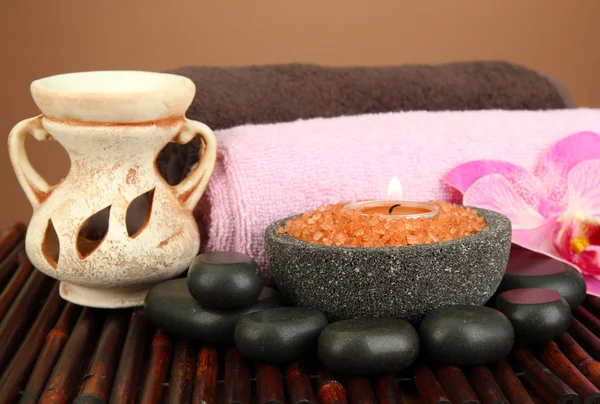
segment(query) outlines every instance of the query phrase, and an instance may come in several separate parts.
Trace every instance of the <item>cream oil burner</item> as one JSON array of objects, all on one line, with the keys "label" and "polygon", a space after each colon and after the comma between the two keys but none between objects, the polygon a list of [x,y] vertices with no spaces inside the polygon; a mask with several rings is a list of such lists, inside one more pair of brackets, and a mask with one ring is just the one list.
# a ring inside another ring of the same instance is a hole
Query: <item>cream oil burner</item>
[{"label": "cream oil burner", "polygon": [[[199,230],[191,212],[205,189],[213,170],[216,158],[216,139],[210,128],[201,123],[186,119],[185,114],[195,94],[195,85],[187,78],[169,74],[129,71],[100,71],[58,75],[34,81],[31,86],[32,97],[43,114],[18,123],[9,134],[9,155],[18,180],[33,207],[33,214],[26,234],[26,252],[34,266],[44,273],[61,281],[60,294],[67,300],[84,306],[108,308],[129,307],[141,305],[147,291],[152,285],[183,273],[198,252],[200,241]],[[52,186],[31,166],[23,144],[28,133],[38,140],[54,139],[67,150],[71,163],[69,173],[59,184]],[[198,135],[203,145],[199,163],[186,179],[174,186],[168,185],[158,172],[155,163],[157,155],[168,142],[187,143]]]}]

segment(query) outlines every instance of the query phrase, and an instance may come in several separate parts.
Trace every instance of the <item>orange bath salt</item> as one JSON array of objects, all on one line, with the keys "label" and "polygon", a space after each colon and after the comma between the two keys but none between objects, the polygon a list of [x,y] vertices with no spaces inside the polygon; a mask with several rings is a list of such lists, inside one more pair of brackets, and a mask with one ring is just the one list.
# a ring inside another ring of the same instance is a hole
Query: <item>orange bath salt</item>
[{"label": "orange bath salt", "polygon": [[276,231],[280,234],[288,234],[293,237],[307,242],[342,247],[364,247],[405,246],[432,243],[457,239],[477,233],[486,227],[485,219],[477,213],[474,209],[466,208],[442,201],[433,201],[439,207],[439,212],[435,217],[410,219],[393,217],[384,214],[364,215],[355,210],[345,210],[344,206],[348,203],[342,203],[331,205],[323,205],[314,211],[305,213],[292,220],[288,220],[285,225]]}]

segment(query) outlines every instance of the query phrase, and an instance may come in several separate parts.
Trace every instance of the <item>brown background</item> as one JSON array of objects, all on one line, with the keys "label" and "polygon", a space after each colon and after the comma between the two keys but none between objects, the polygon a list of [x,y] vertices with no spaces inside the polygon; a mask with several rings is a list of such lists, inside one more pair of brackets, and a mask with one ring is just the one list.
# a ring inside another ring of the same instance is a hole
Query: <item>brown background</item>
[{"label": "brown background", "polygon": [[[2,77],[0,100],[0,132],[7,136],[12,126],[22,119],[39,114],[29,95],[29,83],[36,78],[72,71],[115,69],[161,70],[187,64],[233,65],[298,62],[310,62],[331,65],[384,65],[414,63],[428,63],[480,59],[501,59],[519,63],[544,72],[564,82],[579,105],[600,107],[600,0],[393,0],[368,1],[338,0],[231,0],[227,1],[175,0],[106,0],[102,1],[60,0],[0,0],[0,34]],[[16,180],[4,145],[0,150],[0,186],[1,192],[0,229],[18,220],[28,220],[32,211]],[[65,152],[52,142],[37,143],[30,139],[27,144],[33,164],[53,183],[68,172],[68,159]]]}]

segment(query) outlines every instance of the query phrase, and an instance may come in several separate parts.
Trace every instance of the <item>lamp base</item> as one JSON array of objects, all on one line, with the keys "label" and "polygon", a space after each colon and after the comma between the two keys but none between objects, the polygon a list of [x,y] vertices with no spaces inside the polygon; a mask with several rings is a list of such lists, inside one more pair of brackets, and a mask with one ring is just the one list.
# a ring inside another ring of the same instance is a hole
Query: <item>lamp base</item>
[{"label": "lamp base", "polygon": [[143,306],[145,297],[147,293],[154,284],[147,284],[113,288],[93,288],[76,285],[61,281],[59,289],[60,296],[64,299],[75,304],[87,307],[113,309]]}]

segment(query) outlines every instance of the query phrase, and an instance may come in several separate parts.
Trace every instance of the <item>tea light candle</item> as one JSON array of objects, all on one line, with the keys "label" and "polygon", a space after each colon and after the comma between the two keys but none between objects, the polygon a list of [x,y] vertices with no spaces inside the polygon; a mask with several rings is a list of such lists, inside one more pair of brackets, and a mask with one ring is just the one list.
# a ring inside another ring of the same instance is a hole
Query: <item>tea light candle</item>
[{"label": "tea light candle", "polygon": [[431,203],[410,201],[402,201],[402,188],[398,178],[393,177],[388,186],[388,200],[378,200],[358,202],[347,205],[344,208],[348,210],[355,210],[364,215],[384,214],[394,218],[405,218],[409,219],[420,218],[429,218],[437,215],[438,211],[437,205]]}]

